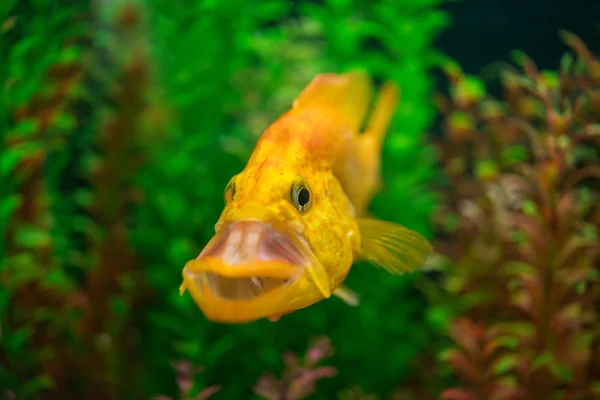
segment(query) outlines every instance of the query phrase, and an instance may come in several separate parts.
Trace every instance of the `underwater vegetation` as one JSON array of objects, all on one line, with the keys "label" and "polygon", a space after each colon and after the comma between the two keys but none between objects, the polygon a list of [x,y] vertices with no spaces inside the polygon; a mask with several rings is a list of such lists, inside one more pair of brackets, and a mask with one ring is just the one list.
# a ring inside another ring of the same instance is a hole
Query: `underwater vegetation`
[{"label": "underwater vegetation", "polygon": [[[376,1],[356,0],[246,2],[241,0],[201,1],[166,0],[138,1],[5,0],[0,3],[0,386],[0,399],[284,399],[589,399],[600,398],[600,336],[597,309],[600,298],[598,275],[600,63],[574,34],[562,35],[573,51],[564,56],[559,71],[537,71],[534,61],[519,53],[520,71],[503,65],[499,70],[505,97],[489,96],[482,78],[464,74],[457,62],[448,62],[433,47],[433,40],[450,21],[437,0]],[[283,317],[280,321],[235,326],[209,323],[188,295],[180,296],[181,269],[208,242],[223,204],[223,191],[229,179],[243,168],[259,134],[285,110],[302,88],[318,73],[344,71],[357,67],[366,69],[377,82],[392,80],[401,88],[401,100],[383,149],[383,186],[371,204],[370,213],[418,231],[434,242],[439,279],[420,273],[396,277],[360,264],[354,267],[345,284],[361,295],[361,305],[354,308],[335,298]],[[441,135],[428,135],[437,113],[432,101],[431,69],[442,66],[450,80],[449,94],[435,97],[443,122]]]},{"label": "underwater vegetation", "polygon": [[[431,80],[427,72],[436,57],[430,43],[448,20],[432,3],[408,2],[402,5],[356,1],[318,3],[266,1],[257,5],[242,1],[195,2],[183,1],[123,2],[21,1],[2,4],[2,153],[2,240],[0,305],[1,347],[0,378],[2,392],[18,398],[145,398],[178,395],[176,362],[205,367],[203,373],[190,369],[195,385],[187,395],[193,397],[203,388],[220,385],[219,398],[241,398],[252,392],[258,378],[266,371],[279,376],[281,354],[289,350],[301,353],[312,338],[327,334],[337,350],[330,360],[337,365],[356,364],[355,369],[339,368],[337,378],[319,381],[320,395],[335,398],[339,390],[355,384],[368,393],[392,390],[411,375],[420,377],[412,362],[437,334],[426,318],[427,300],[411,285],[412,276],[391,280],[382,272],[358,267],[349,282],[363,297],[361,308],[354,309],[332,300],[308,313],[297,313],[275,325],[267,322],[238,327],[208,323],[189,296],[178,296],[182,266],[206,244],[223,204],[223,190],[230,177],[241,170],[260,132],[288,107],[301,88],[318,73],[363,67],[378,81],[391,80],[401,86],[404,108],[398,110],[383,158],[385,186],[372,209],[383,216],[429,236],[427,219],[436,202],[427,182],[436,174],[431,148],[423,145],[424,134],[435,113],[430,101]],[[392,202],[401,202],[412,211],[398,216]],[[389,362],[380,362],[390,352]]]},{"label": "underwater vegetation", "polygon": [[561,37],[573,51],[562,58],[559,71],[540,71],[526,55],[517,52],[516,59],[520,70],[504,67],[500,73],[504,94],[503,101],[487,95],[482,81],[476,77],[465,75],[457,64],[449,64],[445,69],[452,83],[451,97],[439,97],[438,104],[445,120],[443,140],[438,143],[442,164],[448,181],[444,191],[446,199],[436,218],[443,234],[436,246],[449,263],[447,287],[458,302],[458,314],[449,327],[449,335],[456,344],[442,356],[460,378],[460,385],[443,391],[440,398],[450,400],[489,399],[594,399],[600,397],[600,335],[597,305],[600,300],[598,227],[600,223],[599,192],[600,62],[575,35],[563,32]]}]

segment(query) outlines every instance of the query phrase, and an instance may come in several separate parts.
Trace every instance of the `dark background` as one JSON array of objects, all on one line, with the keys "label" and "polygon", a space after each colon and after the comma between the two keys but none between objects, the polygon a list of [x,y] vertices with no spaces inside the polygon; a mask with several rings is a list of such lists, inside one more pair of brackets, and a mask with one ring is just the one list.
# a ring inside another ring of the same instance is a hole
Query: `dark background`
[{"label": "dark background", "polygon": [[[565,30],[580,37],[594,54],[600,53],[600,0],[450,0],[441,7],[451,16],[451,24],[442,31],[434,45],[437,49],[458,62],[465,73],[476,75],[485,80],[488,93],[502,98],[502,88],[499,80],[484,70],[492,64],[501,62],[515,65],[511,52],[517,50],[523,52],[533,60],[539,69],[558,70],[562,55],[569,50],[560,37],[560,31]],[[440,69],[436,69],[431,72],[435,80],[435,91],[448,92],[448,80]],[[441,135],[443,119],[439,113],[435,118],[430,133],[435,136]]]},{"label": "dark background", "polygon": [[473,74],[480,73],[482,68],[497,60],[511,61],[510,53],[514,50],[519,49],[531,57],[540,68],[557,69],[562,55],[568,49],[560,40],[559,31],[564,29],[575,34],[585,41],[592,52],[597,53],[600,48],[600,1],[596,0],[469,0],[448,2],[442,7],[452,16],[452,25],[443,31],[436,43],[437,48],[460,63],[466,72]]},{"label": "dark background", "polygon": [[540,68],[557,69],[562,54],[568,49],[560,40],[559,31],[564,29],[577,35],[584,40],[592,52],[597,53],[600,48],[600,1],[596,0],[470,0],[449,2],[442,7],[450,13],[453,24],[443,31],[436,44],[437,48],[459,62],[467,73],[478,74],[484,66],[499,60],[510,61],[510,52],[518,49],[530,56]]}]

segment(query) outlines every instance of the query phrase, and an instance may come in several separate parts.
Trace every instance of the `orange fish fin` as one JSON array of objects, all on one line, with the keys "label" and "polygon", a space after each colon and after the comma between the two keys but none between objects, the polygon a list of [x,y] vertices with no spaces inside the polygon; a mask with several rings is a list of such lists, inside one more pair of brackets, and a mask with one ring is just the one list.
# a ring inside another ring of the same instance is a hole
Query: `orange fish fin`
[{"label": "orange fish fin", "polygon": [[268,319],[271,322],[276,322],[284,315],[282,314],[277,314],[275,315],[269,316]]},{"label": "orange fish fin", "polygon": [[268,317],[268,320],[271,322],[275,322],[279,321],[282,316],[285,315],[289,314],[295,311],[289,311],[287,312],[282,313],[278,314],[275,314]]},{"label": "orange fish fin", "polygon": [[331,293],[342,300],[347,304],[354,307],[359,305],[359,296],[356,292],[343,285],[341,285]]},{"label": "orange fish fin", "polygon": [[296,110],[314,109],[331,116],[336,122],[345,126],[354,132],[358,132],[361,128],[366,117],[373,95],[373,87],[372,82],[368,74],[361,70],[355,70],[342,74],[336,74],[330,73],[317,75],[294,100],[292,108]]},{"label": "orange fish fin", "polygon": [[358,218],[357,223],[359,228],[361,240],[361,247],[357,255],[357,260],[364,260],[383,268],[392,273],[399,274],[412,271],[423,266],[433,250],[428,240],[416,232],[394,223],[380,220]]},{"label": "orange fish fin", "polygon": [[354,206],[358,216],[364,216],[372,197],[381,187],[380,169],[381,157],[381,149],[388,127],[391,122],[399,100],[399,90],[393,82],[388,82],[383,85],[378,94],[374,105],[370,113],[366,124],[366,128],[361,134],[357,134],[349,141],[350,145],[344,149],[335,167],[335,173]]},{"label": "orange fish fin", "polygon": [[394,83],[388,82],[381,88],[367,123],[366,130],[357,137],[356,152],[356,156],[359,160],[360,172],[353,171],[351,178],[345,180],[351,186],[350,193],[354,193],[353,200],[358,216],[363,216],[373,196],[381,187],[380,167],[381,159],[381,150],[384,139],[395,110],[399,101],[399,91]]},{"label": "orange fish fin", "polygon": [[184,294],[187,288],[185,284],[186,283],[182,283],[179,288],[179,292],[180,296]]},{"label": "orange fish fin", "polygon": [[[361,136],[362,137],[370,136],[378,145],[380,147],[384,139],[399,101],[400,96],[398,87],[392,82],[386,82],[380,90],[377,96],[375,104],[368,119],[365,131]],[[372,156],[379,156],[379,149],[377,149],[377,154]]]}]

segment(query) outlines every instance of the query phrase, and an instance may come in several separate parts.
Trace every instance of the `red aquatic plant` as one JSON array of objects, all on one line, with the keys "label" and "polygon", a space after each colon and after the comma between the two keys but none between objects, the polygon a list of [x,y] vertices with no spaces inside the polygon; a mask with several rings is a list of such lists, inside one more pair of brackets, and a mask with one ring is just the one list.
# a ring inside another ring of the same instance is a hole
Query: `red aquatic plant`
[{"label": "red aquatic plant", "polygon": [[[53,229],[52,204],[48,179],[43,169],[50,153],[65,145],[70,129],[64,125],[64,121],[74,118],[73,104],[76,91],[81,87],[82,68],[79,60],[66,59],[51,65],[45,73],[44,82],[48,89],[44,94],[36,94],[28,101],[13,110],[12,119],[17,129],[7,132],[5,147],[21,156],[12,173],[20,202],[10,220],[4,238],[7,249],[7,267],[0,276],[0,284],[8,293],[12,292],[11,311],[7,316],[8,328],[14,331],[31,327],[32,318],[35,323],[29,342],[41,349],[57,349],[61,347],[61,335],[72,328],[68,318],[52,324],[45,316],[45,311],[51,308],[61,313],[72,307],[71,301],[76,294],[65,288],[44,281],[43,276],[51,276],[57,270],[53,256],[55,243],[49,233]],[[61,365],[69,364],[74,356],[73,351],[64,351],[61,363],[54,357],[47,357],[37,371],[23,371],[24,378],[41,372],[54,380],[55,384],[64,378],[65,370]],[[62,52],[78,52],[77,45],[65,43]],[[9,362],[8,368],[18,368],[22,361],[16,359]]]},{"label": "red aquatic plant", "polygon": [[564,33],[564,38],[575,54],[565,54],[559,72],[539,71],[532,60],[523,55],[517,56],[522,72],[504,68],[501,77],[506,99],[501,101],[486,94],[481,81],[465,75],[452,64],[446,70],[452,83],[451,98],[439,97],[439,107],[445,115],[445,135],[439,146],[443,165],[450,184],[444,189],[448,199],[437,220],[442,237],[437,246],[449,259],[451,273],[447,287],[461,299],[461,315],[451,326],[451,336],[458,346],[446,352],[445,358],[463,382],[462,386],[444,391],[440,397],[448,399],[551,399],[558,395],[567,399],[591,399],[599,396],[598,319],[596,308],[600,299],[600,286],[598,282],[599,243],[597,238],[599,225],[598,181],[600,170],[598,155],[600,128],[596,123],[600,118],[600,63],[577,37]]},{"label": "red aquatic plant", "polygon": [[[203,372],[205,368],[201,367],[194,368],[191,362],[186,360],[172,363],[173,368],[175,369],[177,386],[180,393],[180,400],[204,400],[208,399],[218,392],[222,388],[218,385],[214,385],[204,388],[197,394],[193,396],[191,393],[194,386],[194,374],[198,372]],[[152,400],[174,400],[172,397],[161,395],[153,396]]]},{"label": "red aquatic plant", "polygon": [[[132,183],[140,166],[140,122],[145,111],[148,80],[147,61],[138,49],[130,46],[128,57],[113,68],[116,72],[107,98],[117,106],[111,111],[106,104],[94,104],[95,108],[107,113],[99,115],[90,111],[89,88],[95,54],[86,46],[90,39],[85,35],[65,41],[60,58],[45,71],[44,87],[25,103],[15,107],[11,115],[15,129],[6,135],[5,148],[21,156],[11,175],[20,203],[11,217],[6,233],[8,269],[1,271],[0,284],[11,295],[6,327],[10,334],[24,333],[15,340],[40,359],[22,360],[18,354],[7,361],[7,368],[20,378],[18,382],[6,382],[18,397],[38,392],[48,399],[89,398],[116,398],[118,393],[136,392],[130,384],[135,377],[135,363],[130,363],[126,371],[121,369],[120,358],[137,359],[130,352],[136,339],[126,326],[130,323],[128,311],[134,306],[140,292],[136,264],[127,234],[127,227],[131,206],[138,198]],[[75,202],[62,196],[64,165],[72,143],[82,143],[87,135],[92,143],[84,143],[94,150],[82,151],[87,165],[77,170],[78,178],[86,181],[88,188],[79,192],[77,202],[83,211],[64,210],[63,204]],[[127,7],[117,17],[115,26],[125,39],[138,27],[137,8]],[[71,236],[75,231],[86,234],[85,244],[74,246]],[[94,128],[85,133],[84,125]]]},{"label": "red aquatic plant", "polygon": [[[333,367],[319,365],[322,360],[334,354],[334,350],[328,337],[319,337],[312,344],[301,359],[295,354],[290,352],[283,354],[282,358],[286,367],[279,381],[272,373],[266,373],[258,379],[254,388],[254,393],[262,398],[272,400],[301,400],[316,392],[316,384],[320,379],[336,376],[337,370]],[[180,400],[201,400],[209,398],[221,390],[221,385],[213,385],[203,388],[196,395],[197,388],[195,382],[196,374],[204,371],[204,367],[194,367],[190,361],[185,360],[171,363],[176,373],[176,380]],[[375,400],[376,397],[364,395],[359,387],[352,387],[340,392],[339,397],[343,399],[354,399]],[[153,396],[152,400],[175,400],[171,397],[163,395]]]},{"label": "red aquatic plant", "polygon": [[280,380],[273,375],[269,373],[264,374],[257,382],[254,389],[256,394],[266,399],[273,400],[300,400],[314,393],[316,389],[316,382],[324,378],[336,376],[337,371],[334,367],[317,365],[324,359],[334,354],[334,350],[328,337],[322,337],[317,339],[313,345],[306,352],[302,360],[295,354],[291,353],[285,353],[282,357],[287,369],[284,371]]},{"label": "red aquatic plant", "polygon": [[[86,260],[89,271],[85,277],[84,288],[88,307],[84,318],[82,331],[95,366],[95,372],[86,388],[87,392],[86,398],[116,398],[119,391],[129,390],[129,382],[135,379],[134,368],[136,356],[130,352],[136,339],[132,330],[126,328],[128,313],[137,303],[142,292],[140,285],[143,279],[129,235],[129,224],[132,207],[140,201],[140,195],[134,184],[143,162],[143,142],[141,125],[148,104],[149,66],[144,47],[139,46],[129,47],[129,54],[121,59],[115,55],[118,70],[113,93],[108,93],[115,107],[100,124],[96,145],[97,151],[89,155],[88,161],[89,201],[86,205],[89,211],[92,228],[87,237],[87,248],[92,257]],[[117,16],[115,27],[121,37],[132,39],[137,36],[141,20],[140,9],[131,5],[122,8]],[[116,361],[123,357],[131,360],[127,371],[120,371]],[[114,386],[107,386],[105,382],[116,382]]]}]

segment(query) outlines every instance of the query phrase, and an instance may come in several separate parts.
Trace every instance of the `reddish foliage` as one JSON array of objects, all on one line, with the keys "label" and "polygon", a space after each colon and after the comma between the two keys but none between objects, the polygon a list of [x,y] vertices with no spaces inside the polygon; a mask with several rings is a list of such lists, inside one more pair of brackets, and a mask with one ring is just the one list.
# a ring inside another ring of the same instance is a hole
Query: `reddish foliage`
[{"label": "reddish foliage", "polygon": [[281,380],[277,380],[272,374],[265,374],[258,381],[254,389],[255,393],[266,399],[273,400],[278,400],[282,399],[291,400],[300,400],[314,393],[316,389],[316,382],[321,379],[334,376],[338,373],[335,368],[327,366],[317,366],[323,359],[332,355],[334,350],[331,345],[330,340],[326,337],[321,337],[307,351],[302,362],[298,358],[294,353],[285,353],[282,357],[287,369],[283,372]]},{"label": "reddish foliage", "polygon": [[[218,392],[222,388],[218,385],[212,385],[201,390],[196,396],[192,397],[191,392],[194,386],[194,373],[204,371],[203,367],[196,368],[188,361],[180,361],[172,364],[177,376],[177,386],[179,389],[181,400],[204,400],[208,399]],[[159,395],[153,397],[152,400],[173,400],[170,396]]]},{"label": "reddish foliage", "polygon": [[[49,211],[48,190],[43,169],[48,153],[58,146],[64,146],[67,132],[56,133],[55,123],[60,114],[71,111],[73,89],[81,85],[81,67],[76,61],[63,64],[57,64],[50,67],[46,74],[47,85],[53,89],[46,95],[36,94],[26,103],[14,111],[13,120],[15,124],[28,120],[35,122],[35,132],[22,138],[17,132],[8,132],[6,139],[6,147],[18,146],[26,142],[37,142],[42,144],[22,158],[14,171],[14,175],[17,179],[17,190],[21,197],[21,201],[13,216],[5,238],[10,257],[28,252],[31,256],[31,260],[39,269],[40,274],[48,273],[52,265],[53,244],[51,240],[42,241],[35,249],[25,248],[17,243],[18,229],[26,228],[49,232],[51,228],[51,220],[48,216]],[[15,293],[13,303],[19,304],[18,311],[9,315],[9,324],[12,329],[31,323],[31,313],[42,306],[54,309],[61,313],[72,307],[70,298],[64,293],[43,283],[33,275],[31,280],[21,283]],[[72,351],[65,349],[62,360],[50,359],[41,366],[41,370],[59,384],[67,375],[64,365],[72,363],[75,356]],[[42,323],[38,323],[31,341],[42,347],[55,349],[60,347],[61,333],[49,328]],[[11,275],[0,276],[0,285],[8,287]]]},{"label": "reddish foliage", "polygon": [[598,349],[597,306],[600,295],[597,277],[600,245],[597,239],[600,210],[597,191],[600,172],[598,153],[600,128],[594,124],[600,117],[600,63],[577,37],[565,34],[566,43],[575,51],[576,59],[566,54],[558,74],[538,70],[532,61],[521,55],[519,60],[523,73],[505,69],[502,82],[507,96],[503,102],[486,95],[475,79],[463,75],[457,67],[446,69],[453,84],[452,98],[439,98],[439,106],[446,116],[446,136],[438,145],[449,181],[447,206],[438,215],[439,229],[450,237],[438,246],[453,263],[449,288],[465,300],[463,315],[453,323],[451,335],[459,348],[448,350],[447,361],[464,382],[464,387],[446,390],[441,397],[447,399],[549,399],[558,393],[567,399],[594,399],[594,380],[599,378]]},{"label": "reddish foliage", "polygon": [[[18,246],[19,229],[31,228],[49,235],[56,222],[50,212],[49,192],[44,169],[47,165],[49,154],[57,149],[64,149],[68,141],[81,139],[72,137],[84,118],[79,109],[85,89],[84,82],[91,74],[82,59],[51,65],[46,73],[45,90],[35,94],[28,102],[14,110],[12,122],[34,121],[35,131],[24,135],[17,130],[7,133],[7,148],[36,144],[35,150],[24,155],[14,172],[21,204],[12,217],[6,239],[9,256],[28,255],[36,272],[27,281],[18,283],[13,302],[19,304],[9,316],[9,328],[13,331],[26,324],[35,329],[29,345],[47,352],[36,371],[31,371],[31,377],[41,372],[52,380],[53,388],[43,394],[45,398],[67,400],[65,393],[71,393],[72,398],[104,399],[117,397],[119,383],[129,386],[134,377],[132,370],[120,371],[115,365],[115,352],[121,357],[136,359],[128,353],[134,339],[111,308],[111,301],[128,296],[121,304],[136,305],[131,293],[139,293],[137,267],[126,231],[126,224],[130,214],[129,208],[135,198],[131,185],[141,162],[134,156],[141,140],[137,136],[140,131],[136,125],[145,111],[148,62],[133,50],[130,59],[122,65],[115,83],[116,92],[111,96],[120,111],[99,123],[96,141],[98,151],[93,170],[83,172],[90,183],[91,203],[88,210],[95,225],[86,231],[89,235],[85,254],[95,254],[95,259],[80,256],[75,264],[86,272],[82,287],[56,288],[43,276],[50,271],[64,268],[54,250],[52,239],[45,240],[33,248]],[[40,309],[65,316],[54,321],[39,320]],[[127,9],[128,17],[122,19],[122,30],[133,29],[131,14],[137,9]],[[57,121],[67,113],[75,122],[75,126],[63,127]],[[0,286],[9,281],[10,276],[1,275]],[[106,233],[101,237],[95,235],[98,231]],[[65,47],[78,45],[65,43]],[[71,318],[76,313],[81,318]],[[117,376],[123,373],[128,377]]]}]

